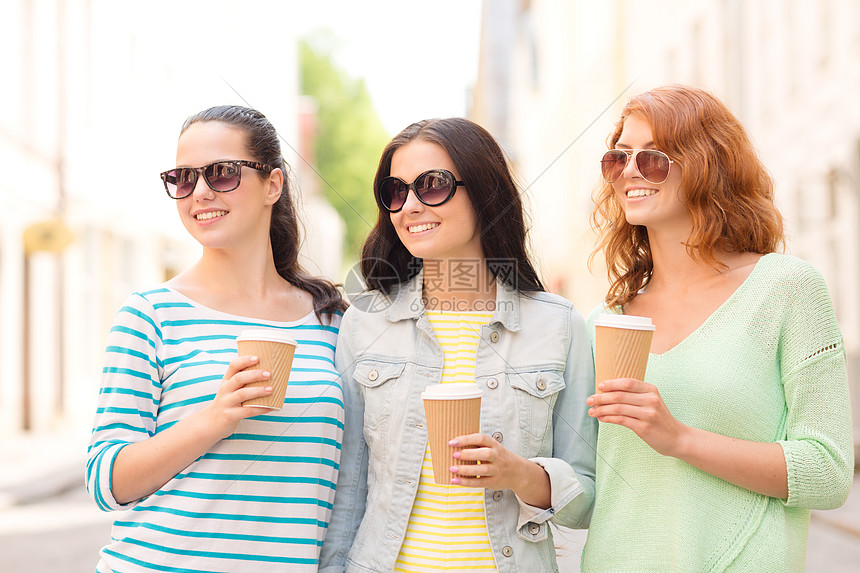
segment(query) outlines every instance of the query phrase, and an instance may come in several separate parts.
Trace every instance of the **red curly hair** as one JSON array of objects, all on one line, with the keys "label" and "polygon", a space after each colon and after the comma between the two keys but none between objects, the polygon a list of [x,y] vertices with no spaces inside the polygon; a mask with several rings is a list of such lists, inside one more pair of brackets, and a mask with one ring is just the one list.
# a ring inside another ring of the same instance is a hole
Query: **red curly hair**
[{"label": "red curly hair", "polygon": [[[719,269],[724,267],[715,254],[717,250],[765,254],[784,247],[783,220],[773,201],[773,181],[758,157],[743,126],[719,99],[704,90],[686,86],[675,85],[656,88],[634,97],[624,108],[620,119],[607,140],[609,149],[614,148],[622,132],[625,120],[632,114],[643,118],[649,123],[656,148],[667,154],[681,170],[682,199],[692,216],[693,228],[686,247],[691,257]],[[605,257],[610,286],[605,300],[610,306],[627,304],[649,281],[653,271],[653,261],[646,227],[628,224],[611,184],[603,182],[596,193],[592,224],[598,234],[599,240],[592,258],[602,251]]]}]

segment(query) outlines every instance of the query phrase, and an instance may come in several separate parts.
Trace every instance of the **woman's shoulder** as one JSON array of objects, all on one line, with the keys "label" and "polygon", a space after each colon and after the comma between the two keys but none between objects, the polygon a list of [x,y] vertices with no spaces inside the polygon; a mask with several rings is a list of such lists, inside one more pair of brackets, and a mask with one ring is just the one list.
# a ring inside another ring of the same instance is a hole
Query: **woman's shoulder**
[{"label": "woman's shoulder", "polygon": [[166,305],[175,306],[185,302],[185,298],[181,296],[178,292],[170,288],[166,282],[145,287],[134,291],[127,295],[123,303],[123,306],[160,308]]},{"label": "woman's shoulder", "polygon": [[347,300],[349,305],[343,314],[344,319],[348,319],[355,320],[357,316],[370,315],[383,315],[396,297],[396,292],[386,294],[378,290],[369,290],[356,294],[348,295]]},{"label": "woman's shoulder", "polygon": [[595,320],[602,314],[608,313],[613,314],[622,314],[620,307],[609,307],[604,300],[592,308],[590,310],[586,318],[586,322],[591,328]]},{"label": "woman's shoulder", "polygon": [[191,309],[192,305],[177,293],[168,288],[163,284],[137,290],[127,295],[118,306],[115,314],[112,328],[127,328],[144,331],[151,331],[159,337],[165,320],[171,320],[183,315],[183,309]]},{"label": "woman's shoulder", "polygon": [[344,315],[344,311],[335,311],[333,312],[323,312],[316,316],[315,315],[316,323],[325,329],[334,330],[336,333],[340,329]]},{"label": "woman's shoulder", "polygon": [[802,289],[810,287],[822,287],[825,283],[822,274],[813,264],[801,258],[792,255],[780,253],[770,253],[763,256],[759,262],[755,274],[756,282],[774,289],[787,288],[793,289],[797,288]]},{"label": "woman's shoulder", "polygon": [[584,324],[585,320],[582,314],[572,301],[560,295],[545,291],[519,292],[522,320],[524,321],[532,319],[537,322],[550,321],[553,317],[562,318],[567,321]]},{"label": "woman's shoulder", "polygon": [[760,262],[765,263],[765,266],[768,270],[775,271],[791,272],[799,270],[803,270],[809,272],[817,273],[816,268],[808,261],[794,255],[783,253],[772,252],[762,256]]},{"label": "woman's shoulder", "polygon": [[560,310],[569,311],[577,311],[572,301],[560,295],[546,291],[522,291],[517,294],[522,304],[527,305],[549,307],[555,307]]}]

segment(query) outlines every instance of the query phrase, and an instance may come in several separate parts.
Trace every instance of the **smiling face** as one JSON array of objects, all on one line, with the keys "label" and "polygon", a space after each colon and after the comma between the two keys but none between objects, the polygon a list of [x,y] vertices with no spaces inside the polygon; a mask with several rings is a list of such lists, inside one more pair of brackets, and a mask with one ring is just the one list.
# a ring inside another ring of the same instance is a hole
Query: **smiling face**
[{"label": "smiling face", "polygon": [[[689,236],[692,226],[692,220],[689,212],[682,199],[681,180],[681,169],[677,163],[671,164],[668,177],[663,183],[657,184],[649,183],[639,172],[631,158],[628,162],[621,176],[612,185],[618,201],[624,211],[628,223],[632,225],[644,225],[650,230],[670,228],[675,229]],[[621,134],[614,148],[625,150],[655,149],[651,127],[641,115],[634,114],[626,117]]]},{"label": "smiling face", "polygon": [[[210,248],[227,248],[268,241],[269,225],[271,218],[271,207],[280,195],[280,170],[275,170],[269,175],[248,167],[242,167],[241,180],[238,188],[229,192],[216,192],[209,187],[201,173],[192,194],[176,201],[179,214],[185,228],[202,246]],[[201,167],[218,161],[231,160],[255,160],[246,149],[246,134],[241,130],[217,121],[196,122],[185,130],[180,137],[177,149],[176,167]]]},{"label": "smiling face", "polygon": [[[449,201],[439,206],[429,207],[420,202],[413,191],[409,191],[404,206],[399,212],[390,214],[390,219],[400,240],[413,256],[424,259],[459,259],[484,260],[474,209],[469,199],[466,187],[460,186]],[[418,175],[432,169],[444,169],[453,173],[459,181],[460,176],[447,152],[439,145],[421,140],[415,140],[397,149],[391,159],[390,175],[411,184]]]}]

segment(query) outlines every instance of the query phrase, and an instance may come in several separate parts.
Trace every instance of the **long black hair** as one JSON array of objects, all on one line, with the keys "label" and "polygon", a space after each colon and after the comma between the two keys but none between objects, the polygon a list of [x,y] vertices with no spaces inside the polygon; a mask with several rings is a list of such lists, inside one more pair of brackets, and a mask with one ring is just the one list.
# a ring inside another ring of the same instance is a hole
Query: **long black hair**
[{"label": "long black hair", "polygon": [[300,233],[290,187],[287,166],[283,158],[277,132],[269,120],[260,111],[240,106],[226,105],[209,108],[190,117],[183,124],[181,133],[194,124],[200,122],[219,122],[241,130],[245,133],[247,150],[254,159],[271,167],[281,169],[284,176],[281,196],[273,206],[270,225],[270,234],[275,266],[279,275],[295,286],[310,293],[313,298],[314,310],[318,317],[323,313],[333,313],[345,310],[347,305],[334,284],[322,278],[312,276],[303,269],[298,261],[300,242]]},{"label": "long black hair", "polygon": [[410,125],[393,138],[383,151],[375,177],[373,186],[378,208],[378,218],[363,247],[361,266],[368,287],[388,293],[393,285],[405,282],[417,274],[423,266],[422,259],[413,257],[399,239],[387,211],[380,205],[379,188],[383,179],[389,175],[393,155],[400,147],[417,140],[429,142],[440,146],[447,152],[456,168],[476,214],[478,230],[483,254],[494,277],[519,292],[546,290],[530,260],[526,244],[527,229],[523,204],[503,151],[490,133],[478,124],[463,118],[423,120]]}]

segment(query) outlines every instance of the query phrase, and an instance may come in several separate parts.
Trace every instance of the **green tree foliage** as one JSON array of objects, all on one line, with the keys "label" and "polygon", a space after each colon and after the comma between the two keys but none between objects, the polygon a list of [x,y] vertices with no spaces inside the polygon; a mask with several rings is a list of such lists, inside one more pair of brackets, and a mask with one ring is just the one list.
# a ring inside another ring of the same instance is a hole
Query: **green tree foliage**
[{"label": "green tree foliage", "polygon": [[377,212],[372,190],[372,182],[381,152],[390,139],[374,107],[363,80],[352,78],[334,63],[331,48],[321,47],[324,42],[303,40],[300,45],[301,87],[303,95],[311,96],[318,102],[317,137],[315,143],[316,169],[322,178],[319,185],[326,197],[344,219],[347,226],[345,252],[345,260],[356,260],[360,254],[361,245],[376,220]]}]

